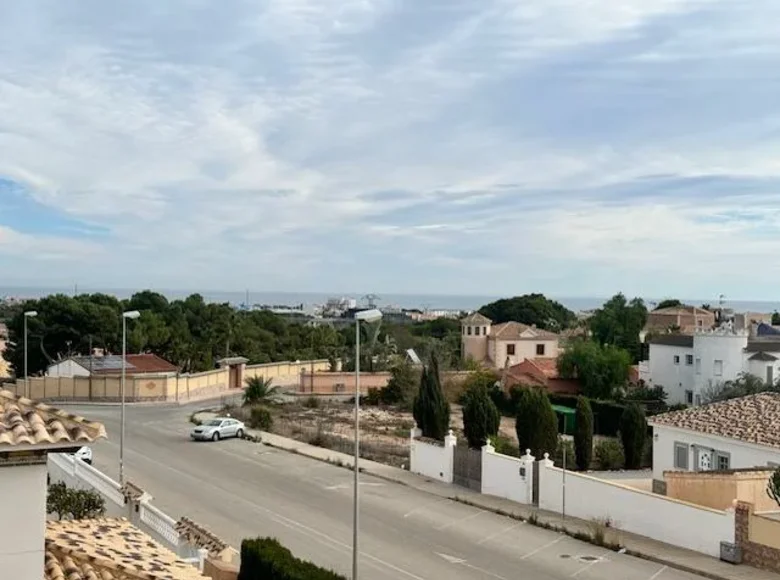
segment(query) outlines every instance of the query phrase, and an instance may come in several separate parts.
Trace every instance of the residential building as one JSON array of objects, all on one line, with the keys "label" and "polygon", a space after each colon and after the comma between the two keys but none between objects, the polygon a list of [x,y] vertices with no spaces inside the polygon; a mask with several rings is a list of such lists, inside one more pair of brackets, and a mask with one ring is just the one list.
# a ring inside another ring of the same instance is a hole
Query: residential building
[{"label": "residential building", "polygon": [[703,391],[719,383],[737,379],[740,374],[748,371],[745,354],[749,343],[748,333],[726,327],[705,331],[696,331],[693,335],[673,334],[662,334],[649,339],[649,375],[647,379],[648,386],[663,386],[668,395],[667,403],[680,404],[697,405],[701,404]]},{"label": "residential building", "polygon": [[[59,361],[49,366],[45,376],[56,377],[100,376],[122,374],[122,355],[107,355],[97,354],[92,356],[74,356]],[[126,358],[125,371],[127,375],[175,375],[180,370],[175,365],[154,354],[127,354]]]},{"label": "residential building", "polygon": [[668,332],[672,329],[683,334],[691,334],[697,330],[704,330],[713,328],[716,322],[714,313],[706,309],[685,305],[658,309],[650,312],[645,327],[645,333],[663,333]]},{"label": "residential building", "polygon": [[653,429],[653,469],[654,489],[663,493],[665,487],[664,472],[673,470],[696,471],[725,470],[768,466],[775,467],[780,465],[780,393],[766,392],[759,394],[658,415],[650,418],[649,423]]},{"label": "residential building", "polygon": [[543,387],[548,391],[552,393],[577,394],[581,393],[581,384],[575,379],[565,379],[559,376],[557,365],[557,359],[551,358],[529,358],[520,363],[504,369],[502,373],[502,385],[505,390],[519,384]]},{"label": "residential building", "polygon": [[497,369],[504,369],[520,363],[527,359],[540,358],[557,358],[559,353],[559,334],[516,322],[507,322],[494,325],[490,319],[479,313],[474,313],[462,319],[462,355],[464,359],[471,359]]},{"label": "residential building", "polygon": [[10,365],[4,357],[4,354],[8,340],[8,331],[7,327],[4,323],[0,323],[0,378],[11,377],[11,370]]}]

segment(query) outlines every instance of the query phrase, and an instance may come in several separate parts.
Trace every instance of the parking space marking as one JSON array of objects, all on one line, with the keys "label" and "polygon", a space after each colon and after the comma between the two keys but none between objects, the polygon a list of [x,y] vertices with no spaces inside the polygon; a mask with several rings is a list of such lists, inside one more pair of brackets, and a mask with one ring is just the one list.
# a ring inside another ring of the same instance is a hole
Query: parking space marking
[{"label": "parking space marking", "polygon": [[565,538],[565,536],[562,536],[526,554],[519,559],[524,560],[532,556],[537,554],[559,542]]},{"label": "parking space marking", "polygon": [[518,522],[500,531],[494,533],[484,538],[478,542],[478,545],[481,545],[503,534],[507,533],[525,522]]},{"label": "parking space marking", "polygon": [[414,508],[403,515],[403,518],[407,518],[412,515],[418,512],[429,508],[435,505],[445,502],[450,501],[449,498],[442,498],[433,502],[420,505]]},{"label": "parking space marking", "polygon": [[453,526],[470,520],[475,518],[485,512],[481,510],[477,512],[463,518],[455,520],[436,528],[437,531],[441,531],[448,528]]},{"label": "parking space marking", "polygon": [[666,565],[652,575],[649,579],[650,580],[655,580],[667,569],[669,568]]},{"label": "parking space marking", "polygon": [[579,569],[572,574],[571,575],[572,578],[576,577],[582,572],[588,569],[597,563],[598,563],[602,560],[595,560],[591,562],[590,562]]}]

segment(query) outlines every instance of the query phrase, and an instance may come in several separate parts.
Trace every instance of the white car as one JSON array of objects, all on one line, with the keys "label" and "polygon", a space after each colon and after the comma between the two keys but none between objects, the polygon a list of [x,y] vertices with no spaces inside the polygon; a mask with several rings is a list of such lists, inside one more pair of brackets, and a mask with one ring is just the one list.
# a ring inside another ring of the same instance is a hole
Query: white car
[{"label": "white car", "polygon": [[91,448],[87,447],[82,447],[74,454],[75,458],[79,459],[84,462],[91,465],[92,463],[92,452]]},{"label": "white car", "polygon": [[217,441],[221,439],[232,437],[243,438],[245,431],[245,423],[229,417],[217,417],[208,420],[192,430],[190,435],[193,440],[208,440]]}]

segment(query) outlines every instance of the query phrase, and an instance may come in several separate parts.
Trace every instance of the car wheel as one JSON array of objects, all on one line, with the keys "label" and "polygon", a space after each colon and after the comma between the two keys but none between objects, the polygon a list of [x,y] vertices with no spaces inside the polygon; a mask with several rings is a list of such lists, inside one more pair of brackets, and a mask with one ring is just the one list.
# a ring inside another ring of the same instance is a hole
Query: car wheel
[{"label": "car wheel", "polygon": [[243,429],[238,429],[236,433],[236,437],[240,439],[243,439],[244,435],[244,433]]},{"label": "car wheel", "polygon": [[219,432],[214,432],[213,436],[212,437],[212,441],[218,441],[220,440],[220,436]]}]

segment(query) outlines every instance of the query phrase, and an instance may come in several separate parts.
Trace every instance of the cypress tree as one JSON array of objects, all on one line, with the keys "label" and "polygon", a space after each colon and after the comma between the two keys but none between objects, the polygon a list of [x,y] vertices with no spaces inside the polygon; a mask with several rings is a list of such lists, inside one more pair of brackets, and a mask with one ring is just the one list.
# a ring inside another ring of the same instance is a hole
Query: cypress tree
[{"label": "cypress tree", "polygon": [[422,431],[423,436],[439,440],[443,440],[447,433],[449,428],[450,413],[449,404],[442,393],[437,359],[432,353],[429,365],[422,371],[420,388],[413,406],[413,415],[418,426]]},{"label": "cypress tree", "polygon": [[623,446],[625,458],[625,464],[627,469],[640,469],[642,458],[647,435],[647,424],[644,410],[636,403],[631,403],[625,410],[622,415],[620,421],[620,435]]},{"label": "cypress tree", "polygon": [[589,469],[592,461],[593,445],[593,413],[589,401],[586,397],[580,396],[577,400],[575,420],[575,428],[574,439],[576,463],[578,469],[583,471]]},{"label": "cypress tree", "polygon": [[480,448],[486,444],[490,437],[498,433],[500,421],[499,411],[491,399],[485,386],[480,384],[474,384],[464,393],[463,408],[463,419],[464,433],[470,447],[475,448]]},{"label": "cypress tree", "polygon": [[557,418],[546,392],[541,389],[523,387],[518,403],[516,421],[516,431],[519,444],[520,452],[524,453],[526,449],[530,449],[532,454],[538,458],[542,458],[545,452],[553,456],[558,446]]}]

